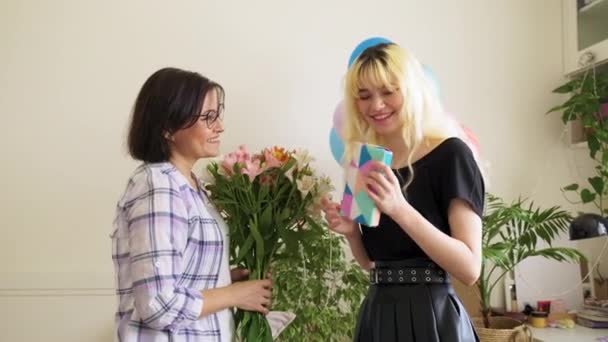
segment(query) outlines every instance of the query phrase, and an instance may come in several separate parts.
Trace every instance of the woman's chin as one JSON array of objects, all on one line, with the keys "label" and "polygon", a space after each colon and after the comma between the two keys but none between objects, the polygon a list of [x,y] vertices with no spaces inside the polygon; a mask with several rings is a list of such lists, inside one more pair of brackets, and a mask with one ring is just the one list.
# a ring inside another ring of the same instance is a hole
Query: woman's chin
[{"label": "woman's chin", "polygon": [[392,135],[396,133],[401,131],[402,125],[396,124],[398,123],[392,123],[394,124],[386,125],[374,125],[374,129],[376,133],[376,134],[384,136]]},{"label": "woman's chin", "polygon": [[202,153],[201,159],[202,158],[214,158],[218,156],[219,156],[219,145],[218,143],[217,147],[206,148]]}]

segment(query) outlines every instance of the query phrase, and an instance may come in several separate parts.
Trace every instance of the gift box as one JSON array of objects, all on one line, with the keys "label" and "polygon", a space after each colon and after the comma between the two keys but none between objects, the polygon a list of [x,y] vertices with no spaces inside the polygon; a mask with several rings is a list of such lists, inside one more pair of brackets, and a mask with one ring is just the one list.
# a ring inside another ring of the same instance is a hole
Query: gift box
[{"label": "gift box", "polygon": [[381,146],[361,143],[355,143],[353,157],[346,165],[345,176],[346,183],[341,203],[341,214],[351,219],[356,222],[367,226],[374,227],[378,225],[380,217],[380,212],[366,192],[366,186],[364,182],[364,177],[371,169],[372,166],[371,161],[377,161],[389,166],[391,165],[393,155],[391,151]]}]

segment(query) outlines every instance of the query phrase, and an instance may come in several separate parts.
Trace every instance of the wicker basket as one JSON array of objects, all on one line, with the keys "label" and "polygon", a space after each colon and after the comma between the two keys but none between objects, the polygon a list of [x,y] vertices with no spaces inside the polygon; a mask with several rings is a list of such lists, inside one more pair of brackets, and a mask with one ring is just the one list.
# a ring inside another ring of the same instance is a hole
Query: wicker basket
[{"label": "wicker basket", "polygon": [[483,322],[483,318],[479,317],[475,317],[473,320],[473,324],[481,342],[533,342],[532,333],[528,326],[520,321],[506,317],[490,317],[490,328],[485,328]]}]

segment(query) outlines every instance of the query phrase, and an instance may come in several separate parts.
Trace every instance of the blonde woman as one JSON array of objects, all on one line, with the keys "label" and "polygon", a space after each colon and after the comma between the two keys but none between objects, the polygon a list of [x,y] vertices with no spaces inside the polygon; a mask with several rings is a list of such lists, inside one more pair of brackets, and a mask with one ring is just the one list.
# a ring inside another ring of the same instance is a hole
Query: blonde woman
[{"label": "blonde woman", "polygon": [[478,341],[477,336],[465,310],[450,284],[451,276],[470,286],[478,279],[481,266],[481,219],[484,203],[484,181],[474,155],[464,138],[465,134],[457,123],[446,115],[419,62],[405,49],[393,43],[384,43],[366,48],[348,69],[345,85],[346,116],[345,121],[346,158],[352,155],[351,144],[358,141],[381,145],[393,150],[393,161],[390,168],[379,163],[365,177],[368,194],[382,213],[378,227],[361,226],[340,215],[338,204],[326,202],[324,208],[331,229],[345,236],[356,259],[363,269],[370,271],[370,288],[360,310],[355,332],[355,341],[376,342],[405,341]]}]

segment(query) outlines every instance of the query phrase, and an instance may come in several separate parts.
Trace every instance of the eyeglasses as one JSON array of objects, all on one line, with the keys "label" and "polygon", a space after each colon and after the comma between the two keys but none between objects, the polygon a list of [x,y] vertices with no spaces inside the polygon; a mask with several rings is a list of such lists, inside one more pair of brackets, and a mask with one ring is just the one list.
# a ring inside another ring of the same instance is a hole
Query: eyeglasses
[{"label": "eyeglasses", "polygon": [[218,120],[223,121],[224,104],[219,104],[217,110],[210,110],[203,112],[200,116],[200,118],[205,120],[208,128],[213,128],[213,127],[216,123]]}]

